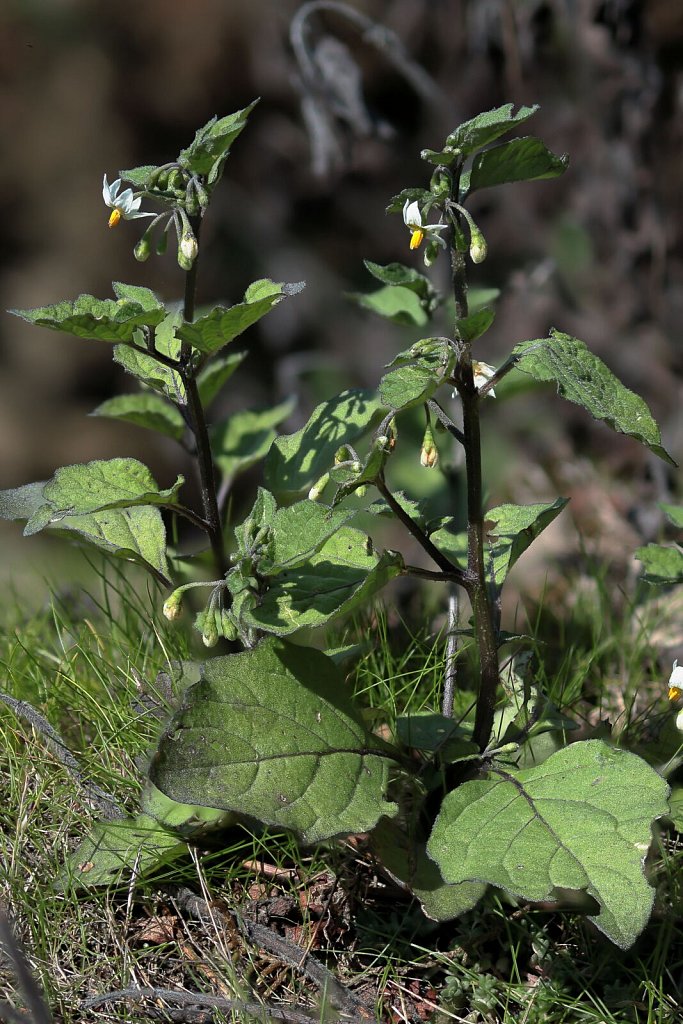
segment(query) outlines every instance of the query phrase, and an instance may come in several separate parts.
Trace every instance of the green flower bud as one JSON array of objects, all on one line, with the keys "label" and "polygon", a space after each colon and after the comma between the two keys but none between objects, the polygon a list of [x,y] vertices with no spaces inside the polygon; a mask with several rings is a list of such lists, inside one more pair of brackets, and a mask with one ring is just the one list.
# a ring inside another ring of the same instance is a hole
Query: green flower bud
[{"label": "green flower bud", "polygon": [[340,446],[335,453],[334,460],[335,464],[339,464],[343,462],[349,461],[351,458],[351,452],[348,446],[344,445]]},{"label": "green flower bud", "polygon": [[156,244],[156,251],[157,255],[162,255],[166,252],[167,248],[168,240],[168,231],[163,231],[159,237]]},{"label": "green flower bud", "polygon": [[134,248],[134,256],[137,261],[144,262],[148,259],[151,254],[151,245],[149,237],[147,235],[143,235]]},{"label": "green flower bud", "polygon": [[180,193],[184,191],[186,187],[186,181],[183,173],[179,168],[175,168],[170,171],[167,180],[167,188],[168,190]]},{"label": "green flower bud", "polygon": [[180,616],[182,609],[183,592],[182,588],[178,588],[165,600],[163,607],[163,615],[170,621],[174,621]]},{"label": "green flower bud", "polygon": [[430,191],[434,196],[441,197],[449,195],[451,187],[451,177],[441,169],[437,168],[432,175],[430,182]]},{"label": "green flower bud", "polygon": [[217,643],[219,638],[219,632],[214,613],[211,611],[206,614],[202,635],[202,643],[208,648],[214,647]]},{"label": "green flower bud", "polygon": [[428,423],[423,436],[420,458],[421,465],[426,468],[434,468],[438,462],[438,454],[431,427]]},{"label": "green flower bud", "polygon": [[190,271],[198,253],[198,245],[196,239],[191,231],[186,230],[182,235],[179,242],[177,256],[178,263],[182,270]]},{"label": "green flower bud", "polygon": [[232,615],[229,609],[221,609],[220,621],[221,625],[221,633],[228,641],[235,641],[238,637],[238,631]]},{"label": "green flower bud", "polygon": [[487,255],[487,244],[482,233],[473,225],[471,231],[470,246],[469,251],[470,257],[475,264],[479,264],[483,262]]},{"label": "green flower bud", "polygon": [[322,494],[330,479],[330,474],[327,472],[321,476],[317,482],[313,484],[308,493],[308,498],[312,501],[317,501]]}]

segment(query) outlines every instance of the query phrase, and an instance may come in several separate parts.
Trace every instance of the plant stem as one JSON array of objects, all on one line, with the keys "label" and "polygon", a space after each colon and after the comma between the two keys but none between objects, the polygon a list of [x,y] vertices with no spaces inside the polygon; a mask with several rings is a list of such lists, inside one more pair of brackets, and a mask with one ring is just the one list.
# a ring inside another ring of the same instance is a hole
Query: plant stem
[{"label": "plant stem", "polygon": [[382,476],[379,476],[375,482],[377,488],[395,515],[436,563],[449,579],[453,579],[465,585],[466,579],[465,573],[446,558],[430,540],[415,521],[405,511],[396,500],[388,488]]},{"label": "plant stem", "polygon": [[[496,631],[485,568],[480,425],[479,409],[480,397],[474,382],[470,344],[464,344],[456,372],[456,381],[462,403],[467,492],[468,578],[468,593],[472,607],[480,661],[480,677],[473,734],[473,739],[482,751],[487,747],[493,725],[496,696],[499,678]],[[451,263],[453,291],[458,319],[468,316],[466,269],[466,256],[451,242]]]},{"label": "plant stem", "polygon": [[[181,347],[179,371],[183,378],[187,396],[188,419],[195,439],[195,455],[200,481],[201,497],[205,521],[217,576],[224,576],[229,567],[224,544],[223,534],[217,499],[216,478],[206,420],[196,380],[196,371],[192,364],[192,346],[183,341]],[[198,255],[186,273],[183,318],[187,322],[192,322],[195,313],[196,287],[198,264]],[[189,218],[196,238],[199,242],[201,216]]]}]

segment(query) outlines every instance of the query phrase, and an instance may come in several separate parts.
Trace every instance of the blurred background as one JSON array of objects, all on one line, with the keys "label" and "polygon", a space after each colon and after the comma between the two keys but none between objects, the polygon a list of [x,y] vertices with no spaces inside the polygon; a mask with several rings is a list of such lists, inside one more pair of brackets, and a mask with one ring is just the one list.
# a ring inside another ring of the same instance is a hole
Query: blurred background
[{"label": "blurred background", "polygon": [[[108,298],[112,279],[150,286],[165,300],[179,299],[183,281],[172,253],[139,265],[131,254],[141,232],[134,221],[110,232],[101,195],[102,173],[173,158],[202,124],[262,98],[232,153],[203,230],[198,300],[238,302],[249,282],[260,277],[307,282],[306,291],[283,304],[242,339],[251,352],[217,414],[250,406],[266,406],[297,392],[300,405],[285,429],[296,429],[317,402],[346,386],[376,384],[381,366],[420,334],[366,314],[345,296],[374,287],[361,260],[415,262],[401,217],[384,215],[388,200],[405,186],[427,184],[431,167],[418,159],[422,147],[438,148],[457,123],[503,102],[542,105],[528,128],[556,152],[569,152],[570,168],[561,179],[488,190],[473,198],[471,209],[488,240],[490,257],[472,273],[471,285],[503,289],[495,327],[482,341],[478,356],[495,365],[519,340],[544,336],[552,325],[580,338],[648,402],[677,461],[683,456],[681,373],[683,366],[683,5],[666,0],[357,0],[347,6],[398,34],[406,50],[402,57],[379,46],[338,10],[310,8],[301,38],[331,89],[347,83],[330,110],[306,87],[288,36],[298,0],[122,0],[112,5],[84,0],[3,0],[0,10],[0,309],[44,305],[85,292]],[[586,543],[617,564],[631,560],[635,547],[661,535],[658,501],[675,500],[675,477],[635,443],[595,424],[582,411],[545,393],[489,404],[486,428],[492,503],[568,496]],[[112,361],[109,347],[31,327],[4,313],[0,315],[0,488],[46,478],[60,465],[121,455],[144,458],[163,487],[175,478],[177,454],[171,443],[139,428],[85,416],[106,397],[135,385]],[[29,555],[18,524],[0,524],[4,577]],[[548,535],[555,556],[576,547],[570,519]],[[434,278],[445,286],[446,267],[436,264]]]}]

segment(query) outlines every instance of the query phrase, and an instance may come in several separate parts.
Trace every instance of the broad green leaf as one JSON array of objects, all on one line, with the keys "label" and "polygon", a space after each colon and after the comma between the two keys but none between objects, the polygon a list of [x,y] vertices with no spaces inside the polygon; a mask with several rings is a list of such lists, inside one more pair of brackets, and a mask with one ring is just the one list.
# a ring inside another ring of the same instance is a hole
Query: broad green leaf
[{"label": "broad green leaf", "polygon": [[385,552],[380,556],[373,551],[369,537],[358,530],[344,525],[305,563],[280,573],[269,581],[270,585],[257,606],[244,617],[248,625],[283,637],[305,627],[318,627],[363,605],[369,597],[402,572],[403,562],[396,552]]},{"label": "broad green leaf", "polygon": [[177,494],[185,479],[180,475],[171,489],[160,491],[148,468],[136,459],[117,458],[109,460],[97,460],[84,464],[63,467],[57,470],[51,480],[46,483],[43,489],[43,500],[53,509],[53,519],[60,519],[64,516],[81,515],[113,508],[124,508],[141,505],[171,505],[177,503]]},{"label": "broad green leaf", "polygon": [[206,315],[190,323],[184,322],[176,330],[177,337],[204,353],[213,354],[232,341],[248,328],[264,316],[279,302],[285,297],[297,293],[304,287],[303,283],[291,284],[276,283],[268,280],[254,282],[246,292],[243,302],[231,307],[217,306]]},{"label": "broad green leaf", "polygon": [[232,478],[255,464],[266,456],[276,435],[275,427],[292,413],[296,401],[290,399],[270,409],[259,411],[244,411],[235,413],[224,422],[217,424],[210,430],[211,444],[214,460],[224,478]]},{"label": "broad green leaf", "polygon": [[148,189],[152,188],[152,183],[156,180],[157,173],[160,169],[158,165],[142,165],[134,168],[119,170],[118,175],[123,181],[132,185],[137,189]]},{"label": "broad green leaf", "polygon": [[566,169],[569,160],[566,155],[559,157],[552,153],[540,140],[533,137],[526,137],[508,142],[484,151],[475,157],[470,171],[468,191],[512,182],[538,180],[559,177]]},{"label": "broad green leaf", "polygon": [[[153,506],[140,506],[128,508],[114,508],[83,515],[67,516],[55,522],[47,522],[46,527],[52,532],[65,532],[76,535],[79,541],[86,542],[119,558],[138,563],[158,577],[162,577],[170,584],[170,573],[166,557],[166,532],[159,509]],[[42,506],[49,511],[51,506]]]},{"label": "broad green leaf", "polygon": [[126,421],[178,440],[182,439],[186,424],[178,409],[159,395],[149,392],[143,392],[117,396],[100,404],[90,415],[106,417]]},{"label": "broad green leaf", "polygon": [[447,145],[451,150],[456,149],[466,155],[494,141],[530,118],[539,108],[537,104],[531,107],[521,106],[516,114],[512,114],[513,106],[512,102],[478,115],[462,124],[447,136]]},{"label": "broad green leaf", "polygon": [[486,892],[486,885],[478,882],[465,882],[458,884],[448,884],[444,882],[435,863],[427,856],[425,843],[413,839],[395,822],[383,817],[370,834],[370,844],[381,864],[394,879],[418,898],[426,915],[436,921],[452,920],[472,909]]},{"label": "broad green leaf", "polygon": [[[489,574],[492,572],[497,585],[502,585],[509,571],[533,541],[559,514],[567,503],[568,499],[559,498],[550,503],[542,503],[520,506],[509,504],[498,506],[485,513],[485,520],[492,524],[487,530],[485,556]],[[430,538],[440,551],[452,560],[462,565],[467,563],[468,549],[466,532],[454,533],[449,523],[432,533]]]},{"label": "broad green leaf", "polygon": [[412,268],[396,262],[383,266],[364,259],[364,265],[373,276],[385,285],[394,286],[403,286],[415,292],[426,304],[429,312],[438,306],[440,298],[429,278]]},{"label": "broad green leaf", "polygon": [[120,282],[112,282],[112,288],[117,299],[123,301],[127,301],[137,303],[145,310],[163,310],[164,317],[167,315],[164,306],[160,301],[152,290],[146,287],[127,284]]},{"label": "broad green leaf", "polygon": [[355,389],[346,391],[316,407],[304,427],[292,434],[278,437],[274,442],[266,458],[265,469],[266,484],[283,503],[304,494],[333,465],[335,453],[340,446],[353,443],[380,422],[385,410],[373,392],[368,390]]},{"label": "broad green leaf", "polygon": [[533,504],[520,506],[511,504],[500,505],[486,513],[486,519],[494,524],[488,531],[490,556],[493,560],[495,580],[498,585],[502,584],[511,568],[536,538],[560,513],[568,503],[568,499],[558,498],[554,502]]},{"label": "broad green leaf", "polygon": [[260,574],[270,577],[301,564],[317,552],[341,526],[357,513],[355,509],[340,511],[335,511],[323,504],[307,499],[277,510],[272,521],[272,544],[267,559],[259,563],[258,569]]},{"label": "broad green leaf", "polygon": [[227,156],[229,149],[246,125],[249,114],[257,103],[258,98],[246,107],[220,119],[214,116],[209,122],[197,131],[193,142],[179,153],[178,164],[192,174],[209,175],[216,161]]},{"label": "broad green leaf", "polygon": [[495,770],[488,780],[466,782],[445,797],[426,850],[437,864],[446,882],[480,881],[496,885],[523,899],[535,901],[551,899],[557,888],[584,890],[600,904],[600,914],[592,918],[599,929],[623,949],[631,946],[649,919],[655,893],[643,875],[643,863],[650,845],[652,820],[667,814],[667,784],[653,769],[637,756],[597,740],[572,744],[556,752],[540,766],[514,773]]},{"label": "broad green leaf", "polygon": [[140,814],[135,818],[95,823],[91,833],[70,856],[58,879],[60,890],[70,885],[79,886],[111,885],[116,883],[129,884],[133,876],[137,879],[159,866],[170,862],[187,851],[187,844],[174,833],[165,828],[147,814]]},{"label": "broad green leaf", "polygon": [[249,651],[212,659],[203,665],[201,682],[187,691],[185,707],[175,716],[151,763],[150,776],[154,784],[174,800],[207,805],[246,814],[269,825],[294,830],[305,843],[315,843],[339,835],[368,831],[382,815],[393,816],[397,807],[384,799],[392,763],[391,749],[366,730],[359,712],[351,704],[342,674],[332,660],[319,651],[268,638]]},{"label": "broad green leaf", "polygon": [[683,506],[676,506],[662,503],[660,506],[665,513],[670,522],[679,529],[683,529]]},{"label": "broad green leaf", "polygon": [[[180,374],[175,370],[160,363],[138,346],[116,345],[114,351],[114,360],[146,386],[160,393],[177,405],[187,405],[186,391]],[[179,311],[167,314],[155,331],[155,347],[163,355],[171,359],[177,360],[180,352],[181,344],[175,333],[177,327],[182,321],[182,315]]]},{"label": "broad green leaf", "polygon": [[114,352],[114,361],[120,365],[129,373],[136,377],[141,383],[165,396],[171,401],[179,405],[187,405],[186,389],[178,372],[162,365],[144,352],[138,348],[124,345],[116,345]]},{"label": "broad green leaf", "polygon": [[360,306],[397,323],[421,327],[428,323],[429,317],[425,309],[425,303],[413,289],[404,286],[394,285],[387,285],[370,294],[355,293],[348,293],[347,297],[357,302]]},{"label": "broad green leaf", "polygon": [[197,386],[203,407],[207,408],[218,394],[223,386],[229,379],[247,356],[246,350],[236,353],[224,354],[213,359],[201,370],[197,377]]},{"label": "broad green leaf", "polygon": [[9,310],[14,314],[29,322],[55,330],[72,334],[78,337],[114,343],[132,344],[135,332],[144,325],[155,327],[164,319],[166,312],[162,306],[149,307],[124,298],[117,300],[101,300],[84,293],[73,301],[65,300],[53,305],[26,310]]},{"label": "broad green leaf", "polygon": [[147,780],[143,788],[140,802],[142,812],[167,828],[179,829],[183,827],[184,835],[192,831],[196,831],[198,826],[206,826],[221,822],[227,817],[224,810],[177,802],[160,791],[151,781]]},{"label": "broad green leaf", "polygon": [[648,583],[662,585],[683,583],[683,551],[680,547],[664,546],[652,544],[636,549],[635,557],[643,563],[643,571],[640,577]]},{"label": "broad green leaf", "polygon": [[495,311],[489,307],[483,307],[463,318],[456,319],[455,328],[463,342],[472,342],[485,333],[491,326],[495,318]]},{"label": "broad green leaf", "polygon": [[479,758],[480,754],[478,746],[470,738],[471,732],[464,729],[453,720],[435,712],[422,712],[415,714],[399,715],[396,720],[396,733],[401,743],[410,748],[439,754],[440,761],[451,763],[464,759]]},{"label": "broad green leaf", "polygon": [[8,520],[30,519],[45,503],[43,496],[43,491],[46,481],[27,484],[14,488],[0,491],[0,518]]},{"label": "broad green leaf", "polygon": [[660,432],[645,402],[621,383],[598,357],[591,353],[583,342],[564,333],[553,330],[549,338],[523,342],[516,346],[511,356],[518,369],[539,381],[554,381],[563,397],[584,407],[595,418],[603,421],[614,430],[635,438],[668,463],[677,465],[662,445]]},{"label": "broad green leaf", "polygon": [[442,382],[437,368],[420,363],[415,365],[400,367],[383,376],[380,382],[379,394],[382,401],[385,405],[398,411],[426,402],[434,393]]}]

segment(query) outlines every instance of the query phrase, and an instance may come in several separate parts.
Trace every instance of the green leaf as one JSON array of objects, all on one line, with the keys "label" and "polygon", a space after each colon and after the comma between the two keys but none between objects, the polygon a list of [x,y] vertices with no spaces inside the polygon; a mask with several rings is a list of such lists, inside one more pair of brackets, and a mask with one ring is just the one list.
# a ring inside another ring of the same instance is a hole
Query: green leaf
[{"label": "green leaf", "polygon": [[96,823],[91,833],[70,856],[58,879],[58,886],[62,889],[70,885],[79,886],[94,886],[121,883],[129,884],[133,877],[137,879],[159,866],[170,862],[187,851],[187,844],[174,833],[165,828],[147,814],[140,814],[135,818]]},{"label": "green leaf", "polygon": [[566,169],[569,160],[566,155],[559,157],[552,153],[540,140],[533,137],[526,137],[505,143],[478,154],[474,159],[470,173],[468,191],[471,192],[479,188],[490,187],[506,183],[553,178],[560,176]]},{"label": "green leaf", "polygon": [[43,497],[44,481],[0,492],[0,518],[13,520],[24,519],[33,523],[28,535],[45,528],[53,532],[76,534],[79,540],[90,544],[115,556],[141,564],[147,571],[168,581],[170,575],[166,557],[166,536],[163,521],[157,508],[146,506],[127,509],[112,509],[87,515],[65,517],[53,523],[54,508]]},{"label": "green leaf", "polygon": [[90,415],[106,417],[126,421],[145,428],[150,429],[179,441],[183,436],[185,429],[185,421],[177,408],[157,394],[144,392],[117,396],[100,404]]},{"label": "green leaf", "polygon": [[636,549],[635,557],[643,563],[643,571],[640,577],[648,583],[660,585],[683,583],[683,551],[680,547],[662,546],[653,544]]},{"label": "green leaf", "polygon": [[214,460],[224,477],[230,479],[249,468],[266,456],[277,434],[274,428],[291,414],[295,405],[295,399],[290,399],[270,409],[259,411],[244,411],[235,413],[222,423],[217,424],[210,429],[211,444]]},{"label": "green leaf", "polygon": [[9,310],[14,314],[29,322],[55,330],[72,334],[78,337],[115,343],[132,344],[135,332],[144,325],[155,328],[166,316],[163,306],[157,305],[151,308],[126,298],[101,300],[85,293],[73,301],[65,300],[53,305],[26,310]]},{"label": "green leaf", "polygon": [[444,883],[437,867],[427,854],[424,842],[415,841],[395,822],[383,817],[370,834],[370,845],[383,866],[402,888],[407,889],[417,897],[425,914],[433,920],[440,921],[452,920],[472,909],[486,892],[486,884],[474,882],[466,882],[455,885]]},{"label": "green leaf", "polygon": [[430,313],[440,303],[440,297],[434,288],[429,278],[412,268],[396,262],[383,266],[364,259],[364,265],[373,276],[382,283],[393,287],[402,286],[415,292],[422,301],[427,304],[427,309]]},{"label": "green leaf", "polygon": [[557,517],[567,504],[569,499],[559,498],[553,502],[532,504],[520,506],[511,504],[505,504],[492,509],[486,513],[486,519],[494,524],[488,531],[490,543],[490,554],[493,560],[495,582],[501,586],[511,568],[541,532]]},{"label": "green leaf", "polygon": [[267,559],[258,563],[259,574],[271,577],[286,570],[300,565],[320,550],[330,537],[356,513],[356,509],[335,511],[323,504],[308,500],[304,500],[287,507],[278,509],[272,520],[272,544]]},{"label": "green leaf", "polygon": [[537,104],[531,107],[521,106],[516,114],[512,114],[513,106],[512,102],[478,115],[472,119],[465,122],[448,135],[446,142],[449,149],[458,149],[464,156],[480,148],[487,145],[529,119],[539,108]]},{"label": "green leaf", "polygon": [[218,394],[223,386],[230,378],[246,357],[247,351],[242,351],[237,353],[223,354],[210,361],[200,372],[197,377],[197,386],[203,407],[207,408]]},{"label": "green leaf", "polygon": [[639,757],[624,750],[612,748],[597,740],[568,745],[548,758],[542,765],[515,773],[495,771],[492,779],[467,782],[445,797],[426,849],[448,882],[480,881],[496,885],[523,899],[537,901],[553,898],[556,888],[584,890],[600,904],[600,914],[592,918],[599,929],[623,949],[631,946],[649,919],[655,893],[643,875],[643,863],[651,841],[651,822],[666,813],[668,787],[663,779]]},{"label": "green leaf", "polygon": [[404,366],[392,371],[382,377],[379,391],[382,402],[387,406],[397,411],[409,408],[427,401],[435,392],[442,382],[437,370],[431,365],[426,367],[423,363],[418,365]]},{"label": "green leaf", "polygon": [[439,759],[443,762],[451,763],[472,758],[480,758],[479,746],[470,739],[471,733],[460,726],[452,719],[436,713],[426,711],[415,714],[399,715],[396,720],[396,733],[401,743],[410,748],[439,754]]},{"label": "green leaf", "polygon": [[43,496],[43,489],[46,482],[42,481],[28,484],[15,488],[0,491],[0,518],[7,520],[13,520],[30,519],[45,503]]},{"label": "green leaf", "polygon": [[464,318],[456,319],[455,327],[458,334],[463,342],[472,342],[485,333],[490,327],[494,321],[495,317],[495,311],[490,307],[484,307]]},{"label": "green leaf", "polygon": [[367,294],[357,293],[348,293],[347,297],[351,299],[364,308],[394,322],[422,327],[428,322],[429,317],[425,309],[425,305],[416,292],[409,287],[394,285],[388,285],[372,293]]},{"label": "green leaf", "polygon": [[232,144],[243,130],[247,123],[248,116],[258,102],[258,98],[246,107],[220,119],[215,116],[205,125],[197,131],[193,142],[179,153],[178,164],[192,174],[209,175],[217,160],[226,157]]},{"label": "green leaf", "polygon": [[683,529],[683,506],[678,506],[662,503],[661,502],[660,507],[665,513],[670,522],[679,529]]},{"label": "green leaf", "polygon": [[146,287],[127,284],[120,282],[113,282],[112,287],[117,300],[133,302],[138,304],[145,310],[151,311],[162,310],[164,317],[167,315],[163,303],[161,303],[153,291]]},{"label": "green leaf", "polygon": [[123,182],[133,185],[137,190],[148,190],[152,188],[156,179],[157,173],[160,169],[158,165],[142,165],[134,168],[119,170],[118,175]]},{"label": "green leaf", "polygon": [[302,282],[294,284],[276,283],[267,279],[253,283],[245,294],[244,301],[231,307],[217,306],[209,313],[191,323],[184,322],[176,329],[176,336],[204,353],[213,354],[232,341],[248,328],[264,316],[279,302],[286,296],[297,294],[305,286]]},{"label": "green leaf", "polygon": [[199,828],[220,823],[225,824],[226,814],[224,810],[177,802],[160,791],[151,781],[147,780],[143,788],[140,802],[142,811],[160,824],[168,828],[183,829],[183,834],[190,834]]},{"label": "green leaf", "polygon": [[386,209],[386,213],[402,213],[405,205],[406,201],[412,202],[417,201],[421,210],[434,201],[434,197],[430,191],[420,187],[413,187],[402,190],[398,195],[393,197]]},{"label": "green leaf", "polygon": [[171,489],[160,491],[148,468],[136,459],[117,458],[109,460],[97,460],[84,464],[63,467],[57,470],[51,480],[46,483],[43,489],[43,500],[52,508],[52,518],[59,519],[65,516],[81,515],[113,508],[125,508],[140,505],[171,505],[177,503],[177,493],[185,479],[180,475]]},{"label": "green leaf", "polygon": [[553,330],[549,338],[523,342],[516,346],[512,355],[518,369],[539,381],[555,381],[559,392],[563,397],[584,407],[595,418],[603,421],[614,430],[637,439],[662,459],[672,465],[677,465],[662,445],[660,432],[645,402],[622,384],[598,357],[591,353],[583,342],[564,333]]},{"label": "green leaf", "polygon": [[316,407],[304,427],[292,434],[279,436],[274,442],[268,454],[265,465],[266,484],[277,496],[281,502],[289,501],[305,493],[333,465],[335,453],[340,446],[353,443],[379,423],[386,410],[371,390],[354,389],[346,391]]},{"label": "green leaf", "polygon": [[[146,386],[160,393],[176,405],[187,405],[186,391],[180,374],[175,370],[162,364],[139,348],[125,345],[117,345],[114,350],[114,360]],[[155,334],[155,347],[163,355],[176,361],[179,357],[181,344],[175,333],[177,327],[182,321],[182,312],[176,311],[168,314],[157,328]]]},{"label": "green leaf", "polygon": [[246,624],[283,637],[305,627],[319,627],[337,616],[346,614],[363,605],[369,597],[402,572],[403,562],[396,552],[385,552],[380,556],[374,552],[369,538],[362,532],[350,527],[341,527],[307,562],[278,574],[269,580],[270,585],[257,606],[245,616]]},{"label": "green leaf", "polygon": [[[73,515],[45,525],[52,532],[76,534],[79,541],[88,543],[121,559],[136,562],[155,575],[163,577],[170,585],[170,572],[166,558],[166,531],[158,508],[151,506],[140,506],[129,508],[117,508],[94,512],[86,515]],[[42,506],[49,510],[51,506]]]},{"label": "green leaf", "polygon": [[202,668],[202,680],[187,693],[184,708],[173,720],[152,761],[150,776],[155,785],[175,800],[209,805],[253,816],[268,825],[292,829],[307,843],[315,843],[339,835],[368,831],[382,815],[394,815],[396,807],[384,799],[392,763],[390,749],[366,730],[359,712],[351,705],[342,675],[334,662],[319,651],[268,638],[249,651],[209,660]]}]

